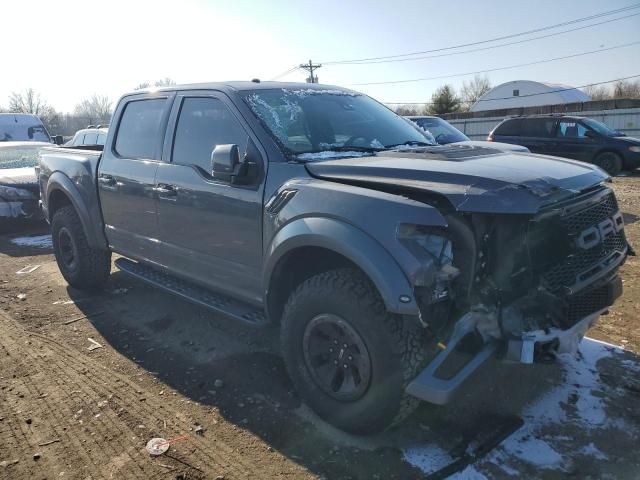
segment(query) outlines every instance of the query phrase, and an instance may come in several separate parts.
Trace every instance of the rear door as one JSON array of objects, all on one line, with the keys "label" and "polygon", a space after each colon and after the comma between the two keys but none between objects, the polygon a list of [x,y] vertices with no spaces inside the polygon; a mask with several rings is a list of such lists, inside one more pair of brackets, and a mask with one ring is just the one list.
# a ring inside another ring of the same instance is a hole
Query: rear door
[{"label": "rear door", "polygon": [[589,129],[577,119],[560,119],[558,127],[553,150],[553,154],[559,156],[588,162],[592,159],[598,147],[598,141],[587,136],[586,133]]},{"label": "rear door", "polygon": [[263,173],[266,156],[255,147],[247,149],[248,145],[260,145],[227,96],[210,91],[192,92],[178,95],[173,108],[169,127],[173,133],[172,140],[165,147],[165,161],[159,165],[156,180],[159,238],[163,264],[173,272],[210,287],[256,303],[261,302],[262,214],[263,183],[258,179],[247,185],[233,185],[212,178],[211,154],[216,145],[237,144],[242,158],[246,153]]},{"label": "rear door", "polygon": [[138,260],[157,262],[157,226],[155,193],[154,189],[156,172],[161,158],[162,146],[173,95],[140,95],[121,102],[114,116],[120,120],[113,130],[113,140],[108,141],[98,171],[98,186],[106,236],[113,250]]},{"label": "rear door", "polygon": [[554,136],[557,122],[554,118],[543,117],[539,118],[526,118],[522,119],[521,136],[522,141],[517,143],[528,147],[532,153],[548,154],[553,155]]}]

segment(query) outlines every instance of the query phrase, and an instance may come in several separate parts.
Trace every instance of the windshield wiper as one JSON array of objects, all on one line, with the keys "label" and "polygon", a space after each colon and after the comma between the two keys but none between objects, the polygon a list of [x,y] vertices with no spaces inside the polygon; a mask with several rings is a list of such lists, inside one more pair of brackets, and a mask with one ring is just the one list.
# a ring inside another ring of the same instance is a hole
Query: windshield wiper
[{"label": "windshield wiper", "polygon": [[381,148],[362,146],[355,146],[343,145],[341,146],[331,146],[331,147],[319,150],[315,150],[304,152],[296,152],[296,154],[304,154],[308,153],[313,154],[313,153],[332,152],[352,152],[350,151],[372,153],[382,151],[386,148]]},{"label": "windshield wiper", "polygon": [[438,144],[434,144],[430,143],[421,141],[410,140],[405,142],[397,143],[398,144],[385,145],[385,148],[393,148],[406,145],[409,146],[434,146]]}]

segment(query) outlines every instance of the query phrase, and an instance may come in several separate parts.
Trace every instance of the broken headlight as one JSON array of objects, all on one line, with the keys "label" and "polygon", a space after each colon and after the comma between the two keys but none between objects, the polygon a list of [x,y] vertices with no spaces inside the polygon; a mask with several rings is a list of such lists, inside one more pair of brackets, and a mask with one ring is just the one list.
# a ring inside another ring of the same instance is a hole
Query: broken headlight
[{"label": "broken headlight", "polygon": [[451,240],[445,236],[443,231],[429,227],[412,224],[400,224],[397,231],[398,240],[420,263],[420,268],[414,275],[413,281],[416,286],[435,286],[455,278],[459,272],[453,265],[453,246]]},{"label": "broken headlight", "polygon": [[398,228],[397,235],[398,240],[413,253],[422,251],[428,253],[439,265],[452,264],[453,260],[453,250],[451,240],[441,234],[443,232],[436,232],[433,228],[412,224],[400,224]]},{"label": "broken headlight", "polygon": [[33,199],[34,195],[30,191],[18,188],[6,186],[0,186],[0,197],[7,201],[18,201],[22,200]]}]

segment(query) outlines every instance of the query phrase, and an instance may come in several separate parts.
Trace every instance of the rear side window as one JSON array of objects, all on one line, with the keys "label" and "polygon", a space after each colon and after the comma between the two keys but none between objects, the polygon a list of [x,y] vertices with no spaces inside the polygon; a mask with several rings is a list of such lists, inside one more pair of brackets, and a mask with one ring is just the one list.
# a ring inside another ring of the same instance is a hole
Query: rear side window
[{"label": "rear side window", "polygon": [[530,137],[541,137],[545,138],[553,135],[555,121],[554,119],[540,118],[531,118],[527,119],[524,119],[522,125],[522,132],[521,136]]},{"label": "rear side window", "polygon": [[106,141],[106,134],[98,134],[97,140],[97,144],[100,145],[104,145]]},{"label": "rear side window", "polygon": [[158,159],[159,153],[158,149],[161,121],[165,105],[166,99],[160,99],[138,100],[127,103],[120,121],[115,145],[115,149],[119,156],[129,158]]},{"label": "rear side window", "polygon": [[494,133],[495,135],[510,136],[518,136],[522,135],[522,131],[521,126],[523,121],[519,119],[515,119],[513,120],[508,120],[499,125]]},{"label": "rear side window", "polygon": [[73,145],[75,146],[79,145],[83,145],[84,136],[86,136],[83,133],[81,134],[76,134],[76,135],[73,141]]},{"label": "rear side window", "polygon": [[222,101],[212,98],[185,98],[182,105],[176,129],[172,159],[173,163],[185,165],[195,165],[211,175],[211,155],[214,148],[218,145],[234,144],[239,146],[241,154],[246,150],[248,135],[231,112]]},{"label": "rear side window", "polygon": [[88,145],[95,145],[97,142],[97,134],[95,133],[86,133],[84,139],[83,144]]}]

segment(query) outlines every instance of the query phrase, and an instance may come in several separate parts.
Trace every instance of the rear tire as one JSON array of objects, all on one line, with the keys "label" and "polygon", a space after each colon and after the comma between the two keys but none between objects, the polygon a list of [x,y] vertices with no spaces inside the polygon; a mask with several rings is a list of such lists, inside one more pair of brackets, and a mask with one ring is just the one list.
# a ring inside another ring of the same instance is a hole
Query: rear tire
[{"label": "rear tire", "polygon": [[400,316],[388,313],[376,289],[366,277],[355,269],[340,269],[319,274],[303,282],[291,295],[284,309],[281,332],[282,349],[288,371],[297,390],[305,401],[320,417],[339,428],[352,433],[369,434],[383,430],[398,423],[408,416],[419,405],[419,400],[405,393],[405,388],[415,377],[424,363],[423,331],[417,322],[406,321]]},{"label": "rear tire", "polygon": [[109,277],[111,266],[111,251],[96,249],[90,247],[80,220],[74,208],[66,205],[55,212],[51,223],[53,244],[56,261],[63,276],[70,285],[78,289],[95,289],[103,285]]},{"label": "rear tire", "polygon": [[604,152],[596,156],[595,163],[612,176],[616,176],[621,172],[623,164],[622,159],[618,153],[612,152]]}]

